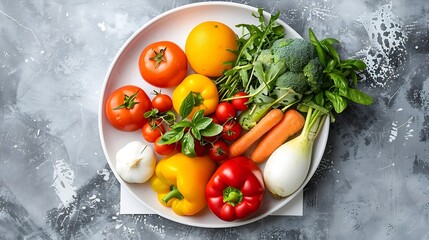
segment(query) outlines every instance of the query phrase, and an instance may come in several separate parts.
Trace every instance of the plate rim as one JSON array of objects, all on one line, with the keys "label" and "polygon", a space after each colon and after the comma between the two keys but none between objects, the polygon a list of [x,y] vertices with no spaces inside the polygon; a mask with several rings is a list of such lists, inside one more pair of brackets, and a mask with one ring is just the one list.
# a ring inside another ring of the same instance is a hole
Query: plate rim
[{"label": "plate rim", "polygon": [[[215,224],[208,226],[205,224],[188,224],[175,219],[170,218],[167,214],[162,213],[157,210],[138,197],[126,184],[131,184],[125,182],[116,172],[108,154],[107,153],[107,147],[104,138],[103,125],[104,105],[106,97],[105,94],[109,79],[116,64],[132,41],[151,25],[161,19],[169,15],[186,9],[204,6],[231,6],[245,9],[253,12],[258,11],[259,8],[240,3],[232,2],[213,1],[209,2],[200,2],[187,4],[173,8],[162,13],[151,19],[136,30],[122,45],[111,62],[109,67],[105,75],[101,89],[101,95],[99,99],[98,114],[98,122],[99,134],[104,156],[111,169],[112,172],[121,185],[123,187],[137,200],[155,214],[171,221],[179,223],[184,225],[205,228],[227,228],[245,225],[259,220],[268,216],[288,203],[301,191],[303,191],[303,189],[311,179],[315,172],[310,173],[311,177],[307,176],[305,181],[298,190],[291,194],[285,202],[272,208],[266,213],[243,220],[230,222],[221,222],[221,224]],[[322,157],[325,150],[329,133],[329,117],[322,128],[326,133],[323,139],[318,139],[323,142],[321,149],[322,154],[320,158]],[[284,26],[286,31],[292,32],[302,38],[296,31],[283,21],[280,19],[276,20]],[[263,13],[266,18],[273,15],[263,9]],[[317,160],[317,170],[321,159],[313,159],[312,161]]]}]

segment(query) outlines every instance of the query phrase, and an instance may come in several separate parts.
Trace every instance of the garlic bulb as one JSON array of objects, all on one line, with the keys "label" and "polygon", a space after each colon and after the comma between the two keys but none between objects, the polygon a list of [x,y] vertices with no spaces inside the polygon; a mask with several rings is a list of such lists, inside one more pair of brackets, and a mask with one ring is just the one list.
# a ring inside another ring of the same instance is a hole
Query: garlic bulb
[{"label": "garlic bulb", "polygon": [[154,152],[152,148],[139,141],[134,141],[129,143],[119,150],[116,155],[116,170],[117,172],[123,180],[129,183],[143,183],[147,181],[154,173],[156,162],[156,157]]}]

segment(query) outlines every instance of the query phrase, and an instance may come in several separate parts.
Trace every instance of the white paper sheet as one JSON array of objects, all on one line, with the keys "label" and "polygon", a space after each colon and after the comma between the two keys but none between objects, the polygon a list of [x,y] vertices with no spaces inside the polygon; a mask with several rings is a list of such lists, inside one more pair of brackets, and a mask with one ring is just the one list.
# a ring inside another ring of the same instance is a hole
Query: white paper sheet
[{"label": "white paper sheet", "polygon": [[[121,186],[120,205],[120,214],[154,214],[136,199],[125,189]],[[298,195],[287,204],[272,214],[272,215],[285,216],[303,216],[303,195],[302,190]]]}]

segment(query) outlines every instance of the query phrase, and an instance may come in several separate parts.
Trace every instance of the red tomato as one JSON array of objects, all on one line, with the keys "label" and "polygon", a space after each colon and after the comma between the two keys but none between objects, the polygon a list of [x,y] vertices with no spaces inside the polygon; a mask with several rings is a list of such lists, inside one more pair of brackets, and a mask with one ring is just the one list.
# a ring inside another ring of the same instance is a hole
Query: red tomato
[{"label": "red tomato", "polygon": [[212,118],[212,122],[216,124],[220,124],[219,120],[216,118],[215,114],[210,114],[212,115],[206,116]]},{"label": "red tomato", "polygon": [[130,85],[126,85],[114,91],[109,97],[106,102],[105,109],[105,113],[108,121],[117,129],[123,131],[135,131],[141,128],[148,120],[143,116],[145,112],[151,110],[151,102],[145,91],[140,88],[136,86]]},{"label": "red tomato", "polygon": [[235,118],[236,114],[236,113],[235,109],[231,103],[226,102],[222,102],[218,104],[215,111],[215,115],[218,120],[222,123],[223,123],[232,118]]},{"label": "red tomato", "polygon": [[152,106],[153,108],[157,108],[159,111],[160,112],[165,112],[172,109],[173,105],[172,100],[167,94],[157,93],[155,97],[152,100]]},{"label": "red tomato", "polygon": [[242,129],[239,123],[235,121],[232,120],[227,122],[223,125],[223,131],[222,129],[221,137],[225,140],[229,141],[233,141],[237,140],[240,136],[242,131]]},{"label": "red tomato", "polygon": [[159,121],[154,121],[148,122],[142,126],[142,135],[145,140],[151,143],[155,142],[165,131],[165,129],[161,121],[157,120]]},{"label": "red tomato", "polygon": [[215,142],[214,142],[212,146],[209,150],[209,156],[214,160],[218,162],[219,162],[228,158],[229,152],[229,147],[224,141],[220,140],[219,140]]},{"label": "red tomato", "polygon": [[160,155],[168,155],[174,152],[175,150],[176,145],[174,144],[158,144],[158,143],[162,136],[160,136],[155,140],[154,144],[154,148],[155,152],[159,154]]},{"label": "red tomato", "polygon": [[247,107],[246,102],[248,101],[247,94],[244,92],[238,92],[232,97],[237,99],[230,100],[232,101],[231,102],[234,107],[237,111],[243,111],[248,109],[248,105]]},{"label": "red tomato", "polygon": [[198,140],[193,141],[195,142],[195,152],[198,157],[200,157],[206,155],[207,151],[208,150],[207,145],[202,145],[200,141]]},{"label": "red tomato", "polygon": [[176,86],[184,79],[187,73],[188,65],[186,56],[183,50],[179,46],[172,42],[168,41],[159,41],[161,42],[156,42],[149,45],[143,50],[140,56],[138,65],[141,75],[145,81],[154,86],[161,88],[168,88]]}]

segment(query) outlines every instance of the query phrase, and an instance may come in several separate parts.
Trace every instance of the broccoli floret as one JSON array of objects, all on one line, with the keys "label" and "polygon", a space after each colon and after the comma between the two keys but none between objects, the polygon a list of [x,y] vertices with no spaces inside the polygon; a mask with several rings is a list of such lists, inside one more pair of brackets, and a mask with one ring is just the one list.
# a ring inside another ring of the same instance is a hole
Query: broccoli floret
[{"label": "broccoli floret", "polygon": [[284,60],[288,69],[293,72],[302,72],[303,69],[307,64],[310,60],[316,57],[316,52],[314,47],[309,41],[302,39],[291,39],[289,44],[282,46],[279,44],[280,47],[273,48],[274,61],[276,62],[284,58]]},{"label": "broccoli floret", "polygon": [[324,69],[318,58],[315,58],[310,60],[303,70],[303,74],[307,77],[307,81],[312,91],[316,91],[320,90],[322,84],[323,76],[323,71]]},{"label": "broccoli floret", "polygon": [[289,88],[293,89],[296,93],[303,94],[306,90],[307,92],[308,86],[307,79],[303,73],[299,73],[288,71],[278,77],[276,81],[276,87],[281,88]]},{"label": "broccoli floret", "polygon": [[271,49],[266,49],[262,50],[257,59],[257,61],[261,62],[265,68],[269,67],[270,65],[274,63],[274,57],[271,51]]}]

